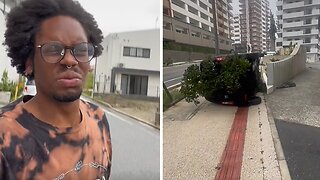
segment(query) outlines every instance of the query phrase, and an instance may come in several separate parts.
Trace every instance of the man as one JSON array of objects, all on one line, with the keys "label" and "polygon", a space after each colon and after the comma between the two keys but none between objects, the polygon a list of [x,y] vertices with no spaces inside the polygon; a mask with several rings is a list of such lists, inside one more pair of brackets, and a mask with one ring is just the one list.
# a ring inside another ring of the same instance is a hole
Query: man
[{"label": "man", "polygon": [[16,67],[18,72],[35,81],[37,90],[37,94],[33,97],[24,97],[21,101],[10,104],[2,109],[0,117],[0,179],[108,179],[110,174],[111,160],[111,144],[108,123],[104,111],[96,106],[79,99],[84,85],[87,73],[90,68],[90,60],[102,54],[102,33],[93,17],[83,9],[79,3],[71,0],[26,0],[11,10],[7,17],[7,29],[5,33],[5,42],[12,65]]}]

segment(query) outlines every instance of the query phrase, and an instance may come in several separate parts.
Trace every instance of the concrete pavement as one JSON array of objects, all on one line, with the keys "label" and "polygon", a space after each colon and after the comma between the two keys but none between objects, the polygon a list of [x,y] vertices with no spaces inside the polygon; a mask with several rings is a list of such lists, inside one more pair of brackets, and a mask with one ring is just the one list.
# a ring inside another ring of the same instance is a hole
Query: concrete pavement
[{"label": "concrete pavement", "polygon": [[307,69],[302,73],[291,80],[297,86],[286,88],[278,89],[274,92],[266,96],[268,105],[272,111],[275,122],[284,153],[283,155],[286,159],[292,180],[309,179],[319,179],[320,175],[320,163],[319,165],[320,157],[320,143],[319,139],[320,133],[320,103],[319,99],[320,93],[320,64],[318,61],[317,63],[307,64]]},{"label": "concrete pavement", "polygon": [[[235,161],[236,157],[227,158],[223,159],[222,157],[228,146],[233,146],[231,141],[238,142],[237,137],[229,137],[229,134],[233,131],[235,124],[233,124],[236,118],[237,107],[219,105],[200,99],[201,104],[197,106],[188,103],[183,100],[168,110],[163,113],[163,166],[164,168],[163,179],[222,179],[215,176],[223,169],[222,164],[229,166],[235,163],[240,163]],[[242,160],[239,167],[225,168],[228,170],[223,170],[226,174],[235,172],[241,169],[241,176],[237,179],[271,180],[290,179],[286,173],[288,171],[279,165],[278,157],[277,157],[272,128],[269,122],[268,111],[264,100],[260,105],[252,106],[248,108],[248,115],[246,127],[244,144],[236,146],[243,146]]]}]

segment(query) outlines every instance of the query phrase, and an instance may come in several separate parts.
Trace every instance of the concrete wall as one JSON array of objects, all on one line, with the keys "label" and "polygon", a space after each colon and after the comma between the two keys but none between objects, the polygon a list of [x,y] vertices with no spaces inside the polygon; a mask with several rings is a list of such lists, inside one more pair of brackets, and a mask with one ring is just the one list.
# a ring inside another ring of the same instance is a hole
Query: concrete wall
[{"label": "concrete wall", "polygon": [[267,63],[267,81],[268,93],[270,93],[276,88],[280,86],[284,83],[290,80],[297,75],[305,70],[306,66],[306,51],[304,47],[302,46],[296,46],[290,56],[282,60],[275,62],[271,62]]},{"label": "concrete wall", "polygon": [[178,51],[172,50],[163,50],[163,62],[165,63],[171,61],[171,63],[178,62],[183,62],[190,61],[194,60],[205,59],[209,56],[214,56],[214,54],[208,54],[193,52]]}]

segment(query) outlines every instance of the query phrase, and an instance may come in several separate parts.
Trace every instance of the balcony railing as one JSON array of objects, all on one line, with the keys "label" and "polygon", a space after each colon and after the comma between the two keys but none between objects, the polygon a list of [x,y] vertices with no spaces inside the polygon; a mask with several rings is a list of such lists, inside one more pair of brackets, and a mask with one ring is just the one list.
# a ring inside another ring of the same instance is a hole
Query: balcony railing
[{"label": "balcony railing", "polygon": [[299,1],[301,2],[287,3],[283,3],[283,9],[289,9],[293,8],[302,7],[304,6],[304,1]]}]

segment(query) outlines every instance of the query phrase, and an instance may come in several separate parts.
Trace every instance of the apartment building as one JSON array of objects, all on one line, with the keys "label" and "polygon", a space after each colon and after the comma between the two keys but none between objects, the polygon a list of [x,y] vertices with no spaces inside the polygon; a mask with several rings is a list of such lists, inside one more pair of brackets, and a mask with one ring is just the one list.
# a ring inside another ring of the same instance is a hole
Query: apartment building
[{"label": "apartment building", "polygon": [[[164,41],[169,41],[177,43],[199,46],[215,48],[215,26],[217,31],[219,39],[219,49],[227,51],[230,51],[232,47],[231,30],[231,26],[232,8],[231,4],[232,0],[163,0],[163,35]],[[217,18],[216,22],[213,21]],[[213,8],[213,2],[215,6]]]},{"label": "apartment building", "polygon": [[276,41],[276,50],[279,50],[280,48],[289,46],[291,44],[302,44],[305,46],[307,53],[307,62],[315,62],[320,60],[320,34],[319,30],[320,22],[320,0],[278,0],[276,4],[278,9],[277,13],[277,17],[279,26],[278,33],[278,37]]},{"label": "apartment building", "polygon": [[95,67],[95,92],[104,93],[118,93],[124,95],[131,95],[143,97],[160,97],[160,29],[149,29],[147,30],[142,30],[126,32],[113,33],[104,38],[102,44],[104,48],[102,55],[98,57]]},{"label": "apartment building", "polygon": [[232,45],[236,44],[240,44],[241,42],[241,36],[240,21],[240,16],[241,15],[238,14],[234,15],[233,20],[233,26],[232,24],[233,29],[231,31],[232,36],[231,38],[233,41]]},{"label": "apartment building", "polygon": [[269,0],[240,0],[240,17],[241,39],[241,43],[246,44],[246,52],[265,52],[269,50],[271,46],[267,43],[270,43],[270,38],[268,34],[268,31],[270,27],[270,16],[271,12],[269,6]]}]

